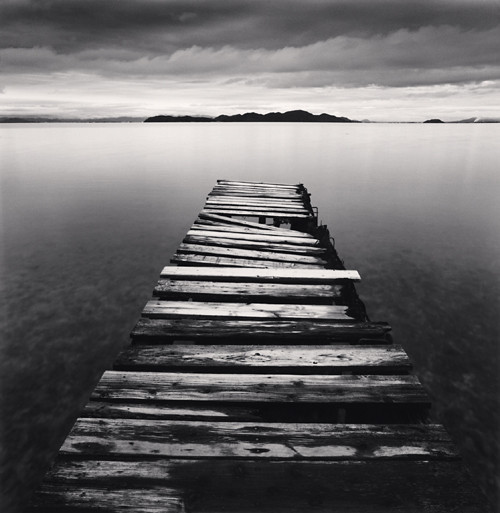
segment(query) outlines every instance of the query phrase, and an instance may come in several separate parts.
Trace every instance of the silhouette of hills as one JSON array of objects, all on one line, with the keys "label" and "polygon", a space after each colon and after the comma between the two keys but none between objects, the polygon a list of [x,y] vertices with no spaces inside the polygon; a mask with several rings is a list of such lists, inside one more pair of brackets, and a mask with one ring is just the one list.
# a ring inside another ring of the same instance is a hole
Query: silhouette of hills
[{"label": "silhouette of hills", "polygon": [[220,115],[214,118],[198,116],[182,116],[160,115],[147,118],[144,122],[303,122],[319,122],[323,123],[342,122],[358,122],[345,117],[340,117],[324,113],[316,115],[303,110],[295,110],[282,113],[278,112],[263,114],[252,112],[242,114],[230,115]]}]

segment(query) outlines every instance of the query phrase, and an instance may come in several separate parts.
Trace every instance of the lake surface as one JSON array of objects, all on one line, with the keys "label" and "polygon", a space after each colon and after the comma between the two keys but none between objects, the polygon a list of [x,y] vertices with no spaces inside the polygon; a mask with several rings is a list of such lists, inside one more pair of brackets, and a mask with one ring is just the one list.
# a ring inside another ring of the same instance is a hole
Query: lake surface
[{"label": "lake surface", "polygon": [[348,268],[359,270],[363,280],[357,288],[372,320],[391,322],[395,341],[402,344],[413,359],[418,374],[435,401],[434,412],[456,440],[472,474],[494,504],[498,505],[495,478],[499,474],[500,246],[500,125],[336,124],[39,124],[35,125],[0,125],[0,319],[2,334],[0,365],[3,504],[6,509],[35,486],[102,373],[124,345],[163,268],[200,210],[217,178],[304,183],[336,241],[337,250]]}]

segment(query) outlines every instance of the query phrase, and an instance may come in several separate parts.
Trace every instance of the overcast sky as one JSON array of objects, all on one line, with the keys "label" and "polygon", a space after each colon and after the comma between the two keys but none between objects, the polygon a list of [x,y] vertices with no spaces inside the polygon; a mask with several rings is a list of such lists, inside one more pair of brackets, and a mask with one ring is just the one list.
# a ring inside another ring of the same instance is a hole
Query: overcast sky
[{"label": "overcast sky", "polygon": [[301,108],[316,113],[326,112],[356,119],[421,121],[433,116],[448,120],[477,116],[500,116],[500,0],[71,0],[0,0],[0,115],[25,114],[89,117],[100,116],[146,116],[156,114],[197,114],[214,115],[225,113],[283,111]]}]

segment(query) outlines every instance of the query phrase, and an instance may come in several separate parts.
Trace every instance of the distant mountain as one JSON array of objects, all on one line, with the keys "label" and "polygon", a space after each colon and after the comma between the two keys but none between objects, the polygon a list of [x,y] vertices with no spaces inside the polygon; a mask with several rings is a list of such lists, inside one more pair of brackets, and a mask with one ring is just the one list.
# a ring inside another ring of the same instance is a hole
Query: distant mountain
[{"label": "distant mountain", "polygon": [[195,116],[177,116],[161,115],[148,118],[144,122],[319,122],[323,123],[342,122],[357,122],[345,117],[339,117],[325,113],[317,115],[312,114],[306,111],[300,110],[295,110],[283,113],[277,112],[262,114],[252,112],[234,115],[220,115],[214,118]]},{"label": "distant mountain", "polygon": [[118,117],[96,118],[89,118],[85,119],[79,118],[59,118],[37,117],[29,117],[13,116],[9,117],[5,116],[0,118],[0,123],[113,123],[136,122],[142,122],[143,118],[124,116]]},{"label": "distant mountain", "polygon": [[472,117],[470,118],[469,118],[457,121],[453,121],[453,123],[500,123],[500,118],[490,118],[476,117]]},{"label": "distant mountain", "polygon": [[213,122],[214,118],[209,117],[197,116],[183,116],[161,115],[156,116],[147,118],[144,122]]}]

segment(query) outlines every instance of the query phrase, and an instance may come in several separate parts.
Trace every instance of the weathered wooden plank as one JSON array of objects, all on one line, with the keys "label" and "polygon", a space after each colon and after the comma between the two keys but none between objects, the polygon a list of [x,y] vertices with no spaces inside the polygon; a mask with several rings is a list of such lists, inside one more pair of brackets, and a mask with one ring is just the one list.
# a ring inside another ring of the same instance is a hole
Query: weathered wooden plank
[{"label": "weathered wooden plank", "polygon": [[319,245],[319,239],[312,239],[297,237],[289,237],[277,235],[258,234],[250,233],[244,233],[222,232],[214,230],[204,229],[195,229],[187,231],[187,236],[221,237],[228,239],[234,239],[238,241],[257,241],[271,243],[280,243],[290,245],[297,245],[309,247],[315,247]]},{"label": "weathered wooden plank", "polygon": [[488,510],[480,492],[471,483],[461,463],[456,461],[415,461],[373,460],[345,462],[261,461],[194,460],[118,461],[61,460],[50,472],[45,485],[36,495],[34,501],[41,512],[58,511],[57,506],[70,513],[78,511],[116,513],[126,511],[170,511],[198,513],[233,512],[260,513],[302,513],[310,511],[321,513],[341,512],[346,513],[483,513]]},{"label": "weathered wooden plank", "polygon": [[240,194],[258,194],[274,196],[293,197],[291,198],[299,197],[303,196],[304,192],[300,190],[296,190],[279,188],[272,188],[252,187],[250,186],[244,187],[220,185],[221,186],[214,186],[211,193],[222,193],[226,192]]},{"label": "weathered wooden plank", "polygon": [[352,322],[344,322],[309,320],[294,321],[272,320],[251,320],[217,319],[212,320],[202,319],[155,319],[143,318],[138,321],[131,334],[135,342],[146,341],[150,343],[160,343],[164,341],[181,340],[213,339],[230,340],[232,344],[240,340],[246,340],[258,344],[260,339],[268,342],[273,339],[278,343],[285,341],[289,343],[300,341],[328,342],[349,341],[353,343],[360,343],[365,340],[370,343],[389,344],[386,335],[391,329],[387,323],[367,322],[360,321]]},{"label": "weathered wooden plank", "polygon": [[206,212],[200,211],[198,218],[201,219],[219,222],[226,224],[233,225],[251,227],[266,231],[271,232],[281,233],[286,236],[297,235],[297,233],[304,233],[296,230],[289,230],[285,228],[281,228],[266,224],[260,223],[234,218],[227,216],[219,214],[211,214]]},{"label": "weathered wooden plank", "polygon": [[254,203],[244,201],[240,202],[232,202],[213,200],[207,200],[204,208],[209,209],[245,210],[250,210],[263,211],[274,210],[285,211],[291,213],[310,213],[310,211],[302,205],[298,204],[292,204],[260,202]]},{"label": "weathered wooden plank", "polygon": [[225,300],[229,300],[249,302],[258,301],[265,302],[266,298],[279,302],[278,300],[314,300],[319,302],[323,300],[336,301],[342,297],[343,285],[329,284],[313,284],[309,285],[293,284],[242,282],[212,282],[193,280],[182,280],[160,279],[154,290],[154,296],[166,299],[193,299],[198,301],[200,297],[211,296],[216,296]]},{"label": "weathered wooden plank", "polygon": [[240,240],[237,238],[228,238],[224,236],[218,237],[208,237],[197,235],[187,236],[183,239],[183,243],[237,248],[244,249],[258,249],[264,251],[273,251],[309,255],[323,255],[327,253],[327,249],[317,246],[304,246],[293,244],[289,244],[265,242],[250,240]]},{"label": "weathered wooden plank", "polygon": [[359,314],[356,309],[343,305],[329,305],[248,303],[215,302],[183,301],[166,301],[153,299],[147,302],[142,312],[142,316],[153,318],[195,318],[214,319],[219,318],[256,319],[280,319],[284,320],[311,319],[342,321],[351,321],[358,318]]},{"label": "weathered wooden plank", "polygon": [[232,225],[222,222],[211,221],[203,219],[197,219],[190,229],[210,230],[223,231],[239,233],[249,233],[275,235],[289,237],[295,237],[318,240],[316,238],[309,234],[290,229],[279,231],[270,231],[252,227]]},{"label": "weathered wooden plank", "polygon": [[246,209],[226,209],[219,207],[212,207],[203,209],[203,212],[228,215],[232,215],[250,217],[258,217],[281,218],[285,219],[289,218],[294,219],[294,218],[305,219],[314,217],[312,213],[306,212],[302,213],[302,212],[279,210],[278,209],[270,210],[264,208],[253,210],[248,208]]},{"label": "weathered wooden plank", "polygon": [[242,227],[226,225],[219,223],[218,225],[214,224],[204,224],[209,222],[206,221],[194,223],[189,230],[208,231],[214,231],[221,232],[219,236],[224,237],[223,233],[228,233],[243,234],[243,239],[245,234],[265,235],[269,237],[276,237],[297,238],[309,241],[311,243],[319,244],[319,240],[307,234],[303,234],[299,232],[290,230],[284,233],[266,232],[253,228]]},{"label": "weathered wooden plank", "polygon": [[249,202],[235,202],[231,203],[220,201],[216,199],[208,199],[205,204],[205,208],[209,209],[212,208],[234,210],[254,210],[263,211],[269,210],[288,211],[302,213],[310,213],[308,209],[304,205],[298,204],[287,204],[275,202],[271,204],[268,202],[259,202],[256,204],[252,204]]},{"label": "weathered wooden plank", "polygon": [[244,186],[269,187],[274,188],[283,188],[296,190],[299,189],[304,189],[303,184],[295,184],[266,182],[250,181],[239,181],[220,179],[216,182],[221,185]]},{"label": "weathered wooden plank", "polygon": [[[51,513],[58,512],[77,513],[121,513],[125,511],[137,513],[163,513],[168,512],[185,513],[184,500],[177,490],[161,486],[152,485],[147,489],[131,489],[126,481],[121,485],[115,482],[104,487],[89,487],[82,484],[78,485],[46,484],[36,492],[32,506],[28,511]],[[111,476],[107,477],[112,481]]]},{"label": "weathered wooden plank", "polygon": [[309,284],[318,283],[327,283],[338,282],[343,280],[354,281],[358,281],[361,279],[358,272],[354,270],[330,270],[326,269],[316,270],[303,270],[299,271],[295,270],[279,269],[233,269],[194,267],[183,267],[165,266],[161,272],[161,277],[206,280],[214,281],[218,279],[224,281],[235,280],[256,281],[261,282],[270,281],[278,283],[298,283],[305,282]]},{"label": "weathered wooden plank", "polygon": [[269,346],[219,345],[215,346],[185,345],[161,346],[157,345],[147,346],[135,345],[122,352],[114,364],[114,370],[132,370],[164,372],[179,371],[250,373],[328,374],[350,373],[377,374],[404,374],[410,372],[411,366],[408,357],[401,346],[355,346],[349,345],[295,346],[283,345]]},{"label": "weathered wooden plank", "polygon": [[285,199],[261,198],[256,198],[241,196],[229,196],[211,196],[207,198],[207,202],[211,202],[228,204],[232,204],[234,203],[238,204],[261,205],[269,206],[274,204],[278,206],[284,205],[291,206],[299,206],[304,207],[306,206],[304,202],[301,198],[293,199],[295,198]]},{"label": "weathered wooden plank", "polygon": [[216,214],[204,213],[203,211],[198,215],[199,219],[211,220],[212,221],[221,222],[226,224],[251,227],[260,229],[261,230],[276,232],[281,232],[285,235],[289,234],[289,230],[273,226],[239,219],[232,218],[224,215]]},{"label": "weathered wooden plank", "polygon": [[302,194],[306,191],[301,188],[287,188],[276,186],[270,186],[264,187],[250,184],[246,185],[219,184],[216,184],[212,190],[217,191],[221,190],[223,191],[227,190],[242,191],[255,191],[268,193],[277,193],[293,195],[298,195]]},{"label": "weathered wooden plank", "polygon": [[261,198],[257,197],[248,197],[244,195],[241,196],[240,197],[236,191],[233,196],[226,196],[228,195],[220,196],[215,195],[206,197],[209,200],[217,200],[224,201],[234,199],[245,201],[254,202],[272,202],[274,201],[279,202],[294,203],[304,205],[308,202],[306,198],[300,193],[290,197],[286,198],[275,199],[271,197],[265,197]]},{"label": "weathered wooden plank", "polygon": [[139,402],[114,402],[93,400],[88,402],[83,411],[81,416],[85,418],[132,418],[139,419],[188,420],[227,422],[254,422],[265,421],[262,412],[252,404],[236,406],[218,405],[209,403],[199,404],[158,404]]},{"label": "weathered wooden plank", "polygon": [[174,373],[105,371],[91,397],[95,400],[122,400],[163,401],[172,402],[183,401],[230,403],[318,403],[331,405],[340,404],[400,404],[426,406],[431,405],[428,396],[416,377],[411,375],[397,376],[292,375],[286,374],[281,375],[201,373]]},{"label": "weathered wooden plank", "polygon": [[387,459],[404,460],[459,459],[452,442],[442,426],[436,425],[373,425],[345,424],[337,425],[317,423],[263,423],[178,421],[123,419],[78,419],[60,450],[60,455],[77,455],[89,458],[103,457],[107,458],[120,457],[150,458],[203,459],[208,458],[282,460],[360,461],[374,459]]},{"label": "weathered wooden plank", "polygon": [[177,249],[177,253],[205,254],[210,255],[225,256],[233,258],[245,258],[263,260],[270,260],[294,263],[313,264],[325,266],[328,262],[321,258],[314,256],[292,254],[269,251],[247,250],[224,247],[181,243]]},{"label": "weathered wooden plank", "polygon": [[175,253],[170,261],[171,263],[200,266],[200,265],[228,267],[245,268],[273,268],[306,269],[312,269],[317,268],[323,264],[319,263],[310,263],[292,262],[269,260],[241,258],[238,257],[234,258],[216,255],[193,254]]},{"label": "weathered wooden plank", "polygon": [[237,190],[214,190],[209,193],[208,197],[238,196],[249,198],[259,198],[282,199],[291,199],[302,198],[302,195],[293,195],[274,192],[253,192]]},{"label": "weathered wooden plank", "polygon": [[264,187],[255,184],[237,185],[233,184],[216,184],[213,188],[213,190],[231,190],[254,191],[277,192],[292,194],[301,194],[306,191],[302,188],[298,187],[294,187],[290,188],[279,186],[273,186],[271,185]]}]

